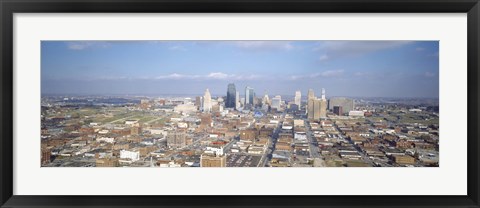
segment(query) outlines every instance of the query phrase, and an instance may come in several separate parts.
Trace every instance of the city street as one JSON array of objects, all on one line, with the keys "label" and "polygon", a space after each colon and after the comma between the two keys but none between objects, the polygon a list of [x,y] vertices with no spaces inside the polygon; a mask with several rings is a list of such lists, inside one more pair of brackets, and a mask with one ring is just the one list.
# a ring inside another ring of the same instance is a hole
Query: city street
[{"label": "city street", "polygon": [[[354,142],[350,139],[344,139],[347,140],[350,144],[354,145],[353,146],[361,156],[361,160],[367,163],[371,166],[375,166],[375,164],[361,149],[358,145],[354,144]],[[339,133],[339,136],[342,138],[346,138],[346,137],[338,127],[337,125],[334,125],[336,129]]]},{"label": "city street", "polygon": [[318,144],[318,143],[314,136],[312,131],[311,130],[310,124],[307,119],[304,119],[306,132],[307,138],[309,143],[310,151],[310,157],[313,158],[321,158],[323,159],[319,151]]}]

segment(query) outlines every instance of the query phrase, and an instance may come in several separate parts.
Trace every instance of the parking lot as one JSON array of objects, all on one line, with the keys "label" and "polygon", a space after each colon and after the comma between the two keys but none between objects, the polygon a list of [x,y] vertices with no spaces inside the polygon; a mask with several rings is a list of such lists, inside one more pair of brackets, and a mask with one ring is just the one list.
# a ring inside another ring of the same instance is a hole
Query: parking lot
[{"label": "parking lot", "polygon": [[261,156],[257,156],[242,154],[231,154],[233,155],[228,155],[227,160],[227,167],[257,167],[258,163],[260,162]]}]

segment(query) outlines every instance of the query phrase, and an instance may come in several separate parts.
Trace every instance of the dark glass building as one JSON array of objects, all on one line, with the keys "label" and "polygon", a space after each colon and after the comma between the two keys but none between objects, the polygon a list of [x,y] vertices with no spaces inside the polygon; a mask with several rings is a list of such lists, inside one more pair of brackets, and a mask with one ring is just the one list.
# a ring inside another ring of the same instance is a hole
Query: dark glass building
[{"label": "dark glass building", "polygon": [[229,85],[228,83],[227,96],[225,104],[225,107],[230,108],[235,108],[236,106],[236,88],[234,84],[232,83],[230,83]]}]

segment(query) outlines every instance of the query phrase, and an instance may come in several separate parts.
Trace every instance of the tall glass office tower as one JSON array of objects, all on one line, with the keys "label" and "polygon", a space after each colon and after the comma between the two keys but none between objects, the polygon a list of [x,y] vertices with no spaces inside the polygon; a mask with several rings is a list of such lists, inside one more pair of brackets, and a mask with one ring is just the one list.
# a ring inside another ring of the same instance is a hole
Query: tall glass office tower
[{"label": "tall glass office tower", "polygon": [[254,98],[255,94],[254,93],[254,89],[248,86],[245,89],[245,106],[249,106],[248,105],[252,106],[254,103]]},{"label": "tall glass office tower", "polygon": [[229,85],[228,83],[227,96],[225,104],[225,107],[230,108],[236,108],[236,89],[235,84],[231,83]]}]

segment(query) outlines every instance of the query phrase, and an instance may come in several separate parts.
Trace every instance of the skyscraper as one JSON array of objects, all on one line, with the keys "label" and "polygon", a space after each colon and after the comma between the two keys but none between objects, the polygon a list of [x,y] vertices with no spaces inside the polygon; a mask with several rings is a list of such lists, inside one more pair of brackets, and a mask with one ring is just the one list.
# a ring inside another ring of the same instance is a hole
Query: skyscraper
[{"label": "skyscraper", "polygon": [[313,89],[309,89],[308,92],[308,96],[307,100],[312,99],[316,98],[315,97]]},{"label": "skyscraper", "polygon": [[313,118],[314,120],[314,99],[315,101],[314,91],[311,89],[308,90],[307,105],[306,112],[307,114],[307,118],[312,120]]},{"label": "skyscraper", "polygon": [[235,105],[235,109],[239,109],[241,106],[240,98],[239,91],[236,91],[235,102],[236,100]]},{"label": "skyscraper", "polygon": [[253,88],[250,88],[249,99],[250,101],[249,102],[250,104],[254,104],[255,97],[255,93]]},{"label": "skyscraper", "polygon": [[248,99],[250,91],[249,89],[251,88],[248,86],[245,88],[245,101],[244,106],[248,105],[249,103],[249,99]]},{"label": "skyscraper", "polygon": [[248,108],[249,106],[253,106],[254,104],[254,89],[248,86],[245,89],[245,107]]},{"label": "skyscraper", "polygon": [[278,110],[281,108],[281,97],[282,96],[278,95],[273,98],[272,99],[272,103],[271,107],[274,108]]},{"label": "skyscraper", "polygon": [[328,104],[328,109],[333,111],[335,106],[343,107],[342,108],[342,114],[344,113],[348,113],[349,111],[353,111],[355,108],[355,104],[353,99],[341,97],[336,97],[334,98],[330,98]]},{"label": "skyscraper", "polygon": [[197,108],[197,110],[201,110],[202,104],[202,97],[201,96],[197,96],[195,100],[195,105]]},{"label": "skyscraper", "polygon": [[235,84],[232,83],[228,84],[227,95],[227,97],[225,103],[225,107],[230,108],[235,108],[236,106],[236,89]]},{"label": "skyscraper", "polygon": [[321,105],[321,99],[313,99],[313,103],[312,101],[314,107],[312,108],[314,108],[313,113],[313,118],[311,119],[315,120],[319,120],[320,118],[320,114],[321,110],[320,110],[322,106]]},{"label": "skyscraper", "polygon": [[333,113],[340,116],[343,115],[343,110],[342,106],[334,106],[333,109]]},{"label": "skyscraper", "polygon": [[301,90],[300,92],[299,90],[295,92],[295,98],[294,103],[298,106],[298,110],[300,110],[301,106]]},{"label": "skyscraper", "polygon": [[212,108],[211,97],[211,95],[208,88],[205,91],[204,97],[203,100],[203,111],[206,112],[211,112]]},{"label": "skyscraper", "polygon": [[269,109],[270,102],[269,97],[267,91],[265,91],[264,96],[262,100],[262,108],[264,111],[268,111]]},{"label": "skyscraper", "polygon": [[265,91],[264,96],[262,100],[262,105],[269,105],[270,103],[270,101],[267,91]]},{"label": "skyscraper", "polygon": [[309,97],[308,101],[307,112],[307,118],[311,120],[318,120],[321,118],[326,118],[327,108],[327,101],[325,97],[325,89],[322,88],[322,94],[320,99],[315,98],[313,92],[313,90],[309,90],[308,97]]},{"label": "skyscraper", "polygon": [[327,110],[327,102],[325,93],[325,89],[323,87],[322,89],[322,95],[320,101],[320,108],[319,110],[320,118],[326,118]]}]

